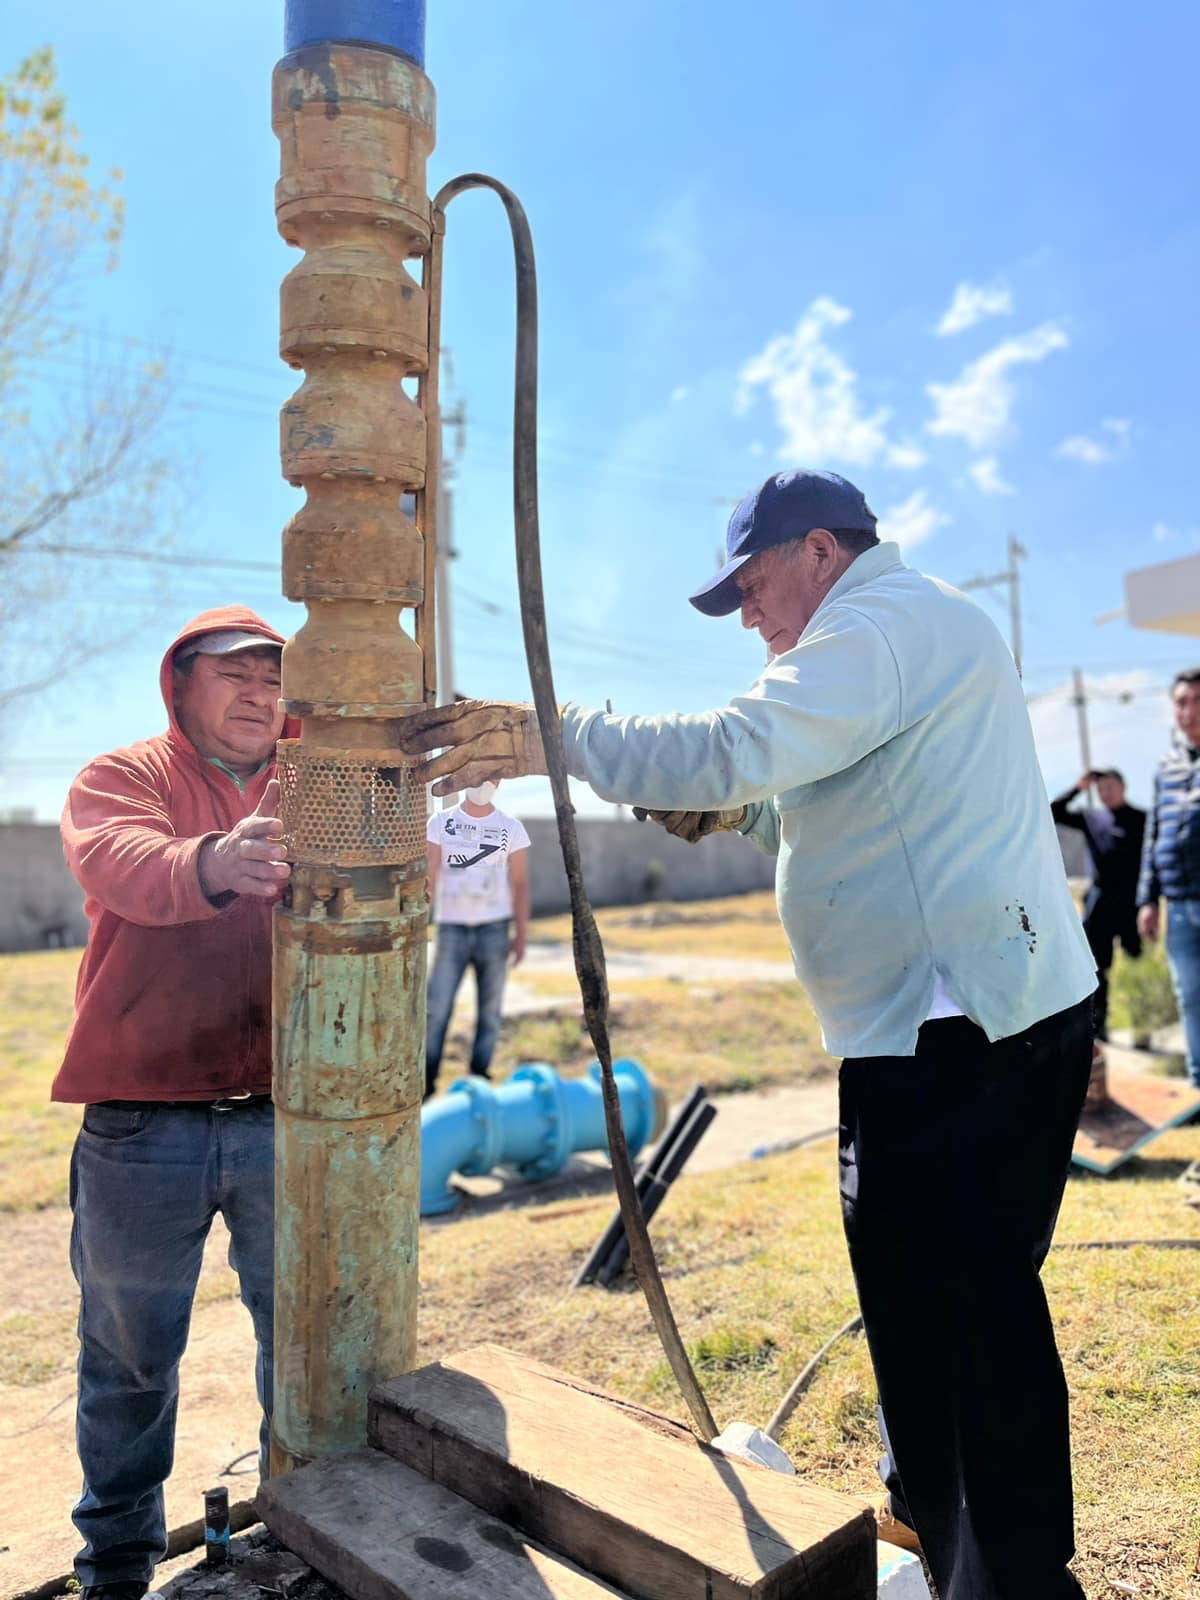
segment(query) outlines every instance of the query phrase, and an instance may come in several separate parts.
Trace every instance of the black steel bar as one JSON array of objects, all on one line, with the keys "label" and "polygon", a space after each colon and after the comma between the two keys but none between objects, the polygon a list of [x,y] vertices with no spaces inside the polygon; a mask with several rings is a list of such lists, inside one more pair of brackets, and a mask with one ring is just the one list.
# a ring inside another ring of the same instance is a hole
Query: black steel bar
[{"label": "black steel bar", "polygon": [[[651,1179],[659,1171],[693,1112],[708,1096],[703,1086],[697,1085],[692,1088],[671,1119],[658,1142],[648,1154],[636,1176],[635,1185],[640,1201],[644,1195]],[[623,1216],[618,1206],[596,1244],[572,1280],[570,1287],[577,1288],[590,1283],[624,1231]]]},{"label": "black steel bar", "polygon": [[514,244],[517,296],[517,342],[513,432],[514,496],[518,581],[527,661],[551,787],[572,910],[573,949],[585,1020],[598,1058],[612,1172],[640,1285],[662,1347],[702,1440],[709,1443],[720,1432],[688,1356],[643,1221],[625,1135],[609,1037],[608,990],[603,945],[586,892],[561,735],[561,722],[551,669],[541,569],[537,477],[537,289],[532,237],[524,210],[513,192],[493,178],[474,172],[449,181],[432,202],[435,215],[458,193],[481,186],[492,190],[505,206]]},{"label": "black steel bar", "polygon": [[[651,1178],[642,1200],[643,1218],[648,1224],[665,1198],[670,1188],[717,1114],[717,1108],[707,1101],[697,1108],[660,1172]],[[597,1281],[606,1288],[621,1274],[629,1255],[628,1239],[622,1235],[617,1241],[597,1275]]]}]

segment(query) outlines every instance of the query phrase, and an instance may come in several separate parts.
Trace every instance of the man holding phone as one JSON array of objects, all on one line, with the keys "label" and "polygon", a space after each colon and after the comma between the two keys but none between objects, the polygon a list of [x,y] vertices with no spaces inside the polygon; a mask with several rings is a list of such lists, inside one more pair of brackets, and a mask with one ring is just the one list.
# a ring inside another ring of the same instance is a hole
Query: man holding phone
[{"label": "man holding phone", "polygon": [[[1055,824],[1082,831],[1092,867],[1092,884],[1085,903],[1083,925],[1099,974],[1094,1006],[1096,1041],[1107,1042],[1108,975],[1117,941],[1130,959],[1140,956],[1142,943],[1137,924],[1137,890],[1147,813],[1127,803],[1124,776],[1115,768],[1089,771],[1081,776],[1076,785],[1052,801],[1051,808]],[[1099,804],[1087,804],[1087,798],[1094,787]],[[1085,802],[1082,808],[1075,808],[1081,797]]]}]

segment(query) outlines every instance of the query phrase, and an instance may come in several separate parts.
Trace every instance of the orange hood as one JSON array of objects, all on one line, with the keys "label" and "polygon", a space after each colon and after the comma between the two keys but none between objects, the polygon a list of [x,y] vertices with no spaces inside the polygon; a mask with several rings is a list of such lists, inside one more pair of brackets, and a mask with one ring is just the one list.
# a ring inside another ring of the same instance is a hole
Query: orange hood
[{"label": "orange hood", "polygon": [[[203,634],[216,631],[237,630],[260,634],[265,642],[282,646],[285,638],[248,607],[232,605],[205,610],[186,624],[169,646],[162,660],[160,671],[160,689],[167,712],[172,735],[186,745],[191,745],[177,723],[174,706],[173,663],[174,654],[182,644]],[[297,719],[287,718],[281,737],[294,738],[300,733]]]}]

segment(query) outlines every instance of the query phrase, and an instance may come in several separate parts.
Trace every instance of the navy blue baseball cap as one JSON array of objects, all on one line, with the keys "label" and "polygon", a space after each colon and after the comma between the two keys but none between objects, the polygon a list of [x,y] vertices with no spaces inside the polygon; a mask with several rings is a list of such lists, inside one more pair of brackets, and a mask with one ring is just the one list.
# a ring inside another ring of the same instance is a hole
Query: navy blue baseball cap
[{"label": "navy blue baseball cap", "polygon": [[804,536],[814,528],[876,532],[876,519],[859,488],[833,472],[795,470],[774,475],[740,501],[729,521],[726,540],[727,562],[713,578],[690,596],[690,603],[707,616],[725,616],[739,609],[742,598],[734,575],[757,552]]}]

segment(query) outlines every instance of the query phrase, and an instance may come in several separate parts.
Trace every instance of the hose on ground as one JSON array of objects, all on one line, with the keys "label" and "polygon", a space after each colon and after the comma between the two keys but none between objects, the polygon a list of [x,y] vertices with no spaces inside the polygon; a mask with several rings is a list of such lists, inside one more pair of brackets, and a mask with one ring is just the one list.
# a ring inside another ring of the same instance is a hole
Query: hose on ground
[{"label": "hose on ground", "polygon": [[446,183],[433,200],[435,247],[440,247],[446,206],[459,194],[480,187],[494,192],[504,205],[511,228],[516,272],[516,347],[513,442],[514,515],[518,580],[525,647],[537,717],[542,734],[572,912],[572,944],[585,1021],[600,1065],[604,1111],[616,1190],[635,1270],[660,1342],[701,1438],[708,1443],[719,1432],[685,1349],[663,1284],[639,1202],[623,1127],[608,1030],[608,994],[604,951],[586,891],[560,733],[560,720],[550,661],[541,567],[538,498],[537,427],[538,338],[536,266],[531,233],[522,205],[509,188],[490,176],[470,172]]},{"label": "hose on ground", "polygon": [[799,1401],[813,1381],[818,1371],[835,1344],[843,1337],[860,1330],[863,1325],[862,1315],[858,1314],[842,1325],[820,1348],[800,1372],[779,1404],[764,1430],[767,1436],[777,1442]]}]

